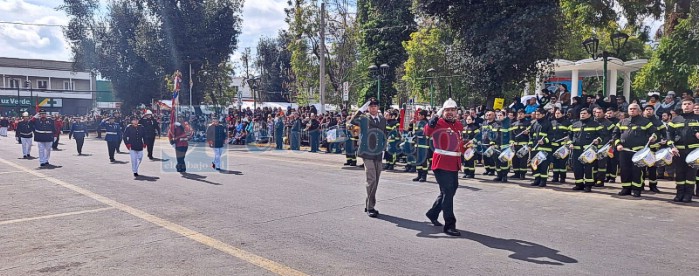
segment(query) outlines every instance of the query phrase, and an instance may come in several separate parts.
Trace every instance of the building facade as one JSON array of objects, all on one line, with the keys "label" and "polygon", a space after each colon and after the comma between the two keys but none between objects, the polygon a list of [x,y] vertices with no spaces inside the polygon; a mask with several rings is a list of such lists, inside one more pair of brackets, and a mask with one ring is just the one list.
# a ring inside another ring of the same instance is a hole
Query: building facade
[{"label": "building facade", "polygon": [[88,72],[74,72],[72,62],[13,58],[0,58],[0,114],[8,116],[17,114],[26,111],[33,115],[37,109],[44,109],[48,112],[70,115],[81,115],[89,113],[95,106],[96,98],[96,80],[94,75]]}]

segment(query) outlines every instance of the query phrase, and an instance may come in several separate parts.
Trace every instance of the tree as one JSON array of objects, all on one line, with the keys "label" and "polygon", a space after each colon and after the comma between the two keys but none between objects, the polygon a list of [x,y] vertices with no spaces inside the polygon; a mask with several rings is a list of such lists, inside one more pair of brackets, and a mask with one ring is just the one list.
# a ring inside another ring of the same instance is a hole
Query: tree
[{"label": "tree", "polygon": [[[230,66],[220,66],[226,63],[236,48],[240,27],[241,0],[216,0],[194,1],[170,0],[114,0],[108,6],[109,13],[103,18],[98,18],[93,14],[100,8],[96,0],[65,0],[63,8],[71,19],[65,32],[69,38],[75,61],[77,66],[90,70],[113,82],[115,90],[120,97],[125,100],[124,108],[130,108],[139,103],[149,102],[153,99],[169,94],[165,89],[164,79],[166,75],[178,69],[183,72],[183,82],[187,84],[192,83],[188,76],[196,77],[193,91],[189,91],[189,85],[183,85],[183,103],[191,93],[192,103],[199,103],[208,95],[215,103],[217,95],[211,91],[213,81],[221,80],[221,76],[230,74]],[[187,72],[191,63],[193,72]]]},{"label": "tree", "polygon": [[254,63],[256,68],[260,73],[261,80],[260,94],[260,101],[282,101],[286,100],[284,96],[288,93],[284,83],[288,83],[289,78],[287,69],[291,67],[291,57],[287,49],[288,43],[288,37],[282,31],[277,38],[270,38],[264,37],[259,40],[257,46],[257,57]]},{"label": "tree", "polygon": [[357,18],[359,26],[359,32],[361,61],[359,66],[373,64],[377,65],[386,64],[391,68],[381,83],[381,95],[379,99],[377,93],[377,84],[367,67],[359,68],[365,70],[363,75],[368,84],[361,89],[358,102],[361,106],[369,97],[377,97],[382,108],[390,106],[397,91],[394,85],[396,78],[396,68],[402,67],[408,56],[402,44],[410,39],[410,34],[416,30],[416,24],[410,1],[400,0],[357,0]]}]

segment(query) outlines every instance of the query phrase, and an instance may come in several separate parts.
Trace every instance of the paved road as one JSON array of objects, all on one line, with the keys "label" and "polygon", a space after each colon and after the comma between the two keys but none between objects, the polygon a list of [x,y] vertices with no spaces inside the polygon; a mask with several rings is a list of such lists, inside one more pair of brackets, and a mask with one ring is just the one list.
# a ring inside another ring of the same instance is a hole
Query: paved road
[{"label": "paved road", "polygon": [[[642,199],[616,198],[617,186],[601,189],[589,194],[570,191],[571,185],[551,185],[547,188],[531,188],[523,182],[503,184],[480,180],[461,181],[455,200],[455,211],[463,237],[450,237],[428,224],[424,214],[437,194],[437,186],[431,175],[426,183],[411,182],[412,174],[384,172],[379,186],[377,208],[382,212],[378,219],[369,218],[362,212],[365,193],[362,170],[342,167],[344,156],[283,151],[252,151],[243,147],[229,147],[227,170],[221,173],[211,172],[204,148],[195,148],[190,160],[201,165],[186,175],[172,173],[170,161],[145,161],[141,167],[142,178],[133,179],[126,154],[116,156],[124,163],[109,164],[104,141],[88,137],[84,151],[92,156],[76,156],[74,141],[64,139],[61,151],[52,153],[51,163],[62,167],[39,169],[38,160],[22,160],[20,146],[8,138],[0,138],[0,275],[397,275],[697,275],[699,252],[699,204],[684,205],[671,203],[670,183],[661,182],[664,194],[645,194]],[[155,154],[163,159],[171,159],[172,147],[160,140]]]}]

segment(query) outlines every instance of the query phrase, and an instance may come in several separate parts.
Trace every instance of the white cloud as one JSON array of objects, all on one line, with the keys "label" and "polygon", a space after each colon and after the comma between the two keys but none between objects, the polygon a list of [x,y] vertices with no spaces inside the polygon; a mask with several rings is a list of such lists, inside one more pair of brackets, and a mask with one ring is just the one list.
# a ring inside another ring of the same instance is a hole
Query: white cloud
[{"label": "white cloud", "polygon": [[[71,54],[69,45],[63,35],[62,28],[49,26],[34,26],[7,24],[0,24],[0,56],[6,57],[60,60],[71,60]],[[243,20],[241,34],[239,38],[238,48],[232,59],[237,62],[240,56],[239,52],[246,47],[254,49],[258,39],[263,36],[275,37],[280,29],[286,28],[284,9],[287,5],[287,0],[247,0],[242,11]],[[63,0],[0,0],[0,21],[56,25],[66,25],[69,20],[67,16],[63,11],[57,10],[57,7],[63,4]],[[102,8],[109,0],[100,0]]]}]

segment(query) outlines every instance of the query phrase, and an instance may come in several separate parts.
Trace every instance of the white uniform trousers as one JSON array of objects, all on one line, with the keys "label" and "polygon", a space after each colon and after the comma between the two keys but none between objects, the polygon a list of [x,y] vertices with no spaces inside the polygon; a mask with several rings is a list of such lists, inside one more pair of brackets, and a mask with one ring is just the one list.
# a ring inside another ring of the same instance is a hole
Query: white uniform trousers
[{"label": "white uniform trousers", "polygon": [[40,164],[48,163],[49,161],[50,156],[53,142],[37,142],[38,146],[39,154],[39,158]]},{"label": "white uniform trousers", "polygon": [[7,133],[8,129],[7,127],[0,127],[0,136],[7,137]]},{"label": "white uniform trousers", "polygon": [[31,154],[31,149],[33,141],[33,138],[20,138],[22,146],[23,156],[26,156]]},{"label": "white uniform trousers", "polygon": [[132,168],[132,172],[134,173],[138,173],[138,169],[140,165],[143,158],[143,151],[130,150],[129,152],[131,161]]}]

